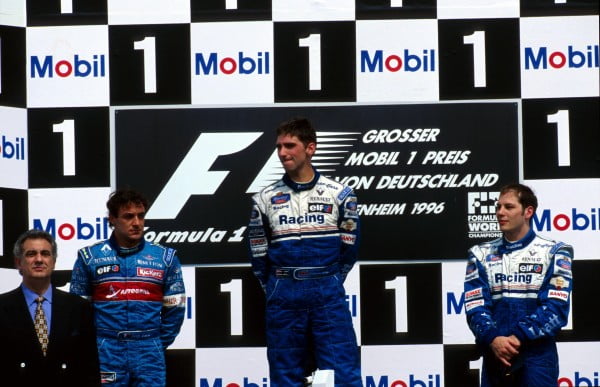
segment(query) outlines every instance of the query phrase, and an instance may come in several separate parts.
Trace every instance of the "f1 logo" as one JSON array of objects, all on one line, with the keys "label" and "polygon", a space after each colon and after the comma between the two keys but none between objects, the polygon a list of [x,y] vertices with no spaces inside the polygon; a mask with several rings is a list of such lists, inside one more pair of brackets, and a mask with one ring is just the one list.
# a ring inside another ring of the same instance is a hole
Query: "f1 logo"
[{"label": "f1 logo", "polygon": [[[219,156],[239,152],[253,143],[262,133],[258,132],[239,132],[233,136],[229,133],[202,133],[196,140],[194,144],[156,199],[146,215],[146,219],[174,219],[191,195],[213,195],[229,173],[229,171],[208,171]],[[191,180],[190,176],[195,176]]]},{"label": "f1 logo", "polygon": [[[221,132],[217,133],[201,133],[155,200],[148,212],[145,219],[175,219],[191,195],[214,195],[231,171],[218,171],[210,170],[217,159],[221,156],[240,152],[254,143],[263,133],[259,132]],[[257,192],[278,179],[285,172],[279,161],[276,149],[271,155],[247,189],[245,193],[252,193]],[[317,132],[318,137],[322,135],[326,136],[336,132]],[[343,139],[336,140],[330,137],[328,141],[338,141],[347,142]],[[318,154],[327,154],[327,150],[320,150]]]},{"label": "f1 logo", "polygon": [[499,197],[499,192],[468,192],[468,214],[495,214],[495,206],[497,201]]}]

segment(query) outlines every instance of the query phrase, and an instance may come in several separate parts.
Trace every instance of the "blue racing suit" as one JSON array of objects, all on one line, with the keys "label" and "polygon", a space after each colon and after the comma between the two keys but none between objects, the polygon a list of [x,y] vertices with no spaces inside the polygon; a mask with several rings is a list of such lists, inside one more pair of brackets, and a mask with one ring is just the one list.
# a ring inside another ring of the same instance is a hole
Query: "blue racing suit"
[{"label": "blue racing suit", "polygon": [[119,248],[112,235],[110,239],[79,250],[72,274],[70,292],[91,300],[94,308],[102,383],[117,386],[164,386],[166,382],[164,351],[173,342],[179,331],[185,315],[185,292],[181,268],[175,250],[147,242],[143,238],[137,247],[130,249]]},{"label": "blue racing suit", "polygon": [[[482,386],[556,386],[558,375],[558,356],[554,337],[567,322],[572,284],[571,266],[573,257],[573,248],[569,245],[539,237],[531,229],[523,239],[512,243],[501,238],[470,248],[464,288],[465,306],[468,324],[483,352]],[[511,359],[511,366],[508,370],[494,356],[489,348],[491,342],[498,336],[515,335],[521,343],[518,357]]]},{"label": "blue racing suit", "polygon": [[280,180],[255,194],[248,235],[252,255],[251,260],[253,270],[266,293],[266,320],[267,352],[270,370],[270,382],[272,387],[284,387],[303,386],[303,378],[312,372],[314,368],[335,370],[335,386],[362,386],[358,348],[343,284],[345,277],[356,261],[359,230],[359,222],[356,197],[352,189],[321,175],[316,171],[312,182],[299,184],[294,182],[286,175]]}]

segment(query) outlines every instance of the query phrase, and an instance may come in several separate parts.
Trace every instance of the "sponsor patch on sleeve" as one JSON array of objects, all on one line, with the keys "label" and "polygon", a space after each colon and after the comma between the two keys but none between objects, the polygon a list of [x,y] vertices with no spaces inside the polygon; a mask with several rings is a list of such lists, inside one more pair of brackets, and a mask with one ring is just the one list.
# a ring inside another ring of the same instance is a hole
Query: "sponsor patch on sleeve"
[{"label": "sponsor patch on sleeve", "polygon": [[484,305],[484,301],[483,299],[479,299],[470,302],[466,302],[465,305],[466,312],[467,311],[469,311],[477,307],[483,306]]},{"label": "sponsor patch on sleeve", "polygon": [[251,215],[249,225],[252,226],[263,226],[262,217],[259,210],[255,207],[254,207],[251,212]]},{"label": "sponsor patch on sleeve", "polygon": [[569,292],[560,290],[549,290],[548,294],[548,298],[552,298],[561,300],[566,302],[567,300],[568,302]]},{"label": "sponsor patch on sleeve", "polygon": [[358,218],[358,209],[357,200],[355,196],[351,196],[346,202],[344,208],[344,217],[349,218]]},{"label": "sponsor patch on sleeve", "polygon": [[569,259],[566,258],[556,259],[556,266],[557,266],[562,269],[567,270],[571,270],[571,263]]},{"label": "sponsor patch on sleeve", "polygon": [[554,277],[550,280],[550,284],[554,285],[558,290],[562,289],[563,288],[568,288],[570,284],[570,282],[568,280],[561,276],[557,276],[559,277]]},{"label": "sponsor patch on sleeve", "polygon": [[356,222],[351,219],[347,219],[349,220],[344,221],[340,224],[340,228],[347,231],[352,231],[356,230],[357,226]]},{"label": "sponsor patch on sleeve", "polygon": [[482,288],[480,287],[466,292],[465,293],[465,301],[470,301],[470,300],[482,298]]},{"label": "sponsor patch on sleeve", "polygon": [[163,306],[166,307],[185,307],[186,299],[185,294],[177,294],[173,295],[165,296],[163,298]]},{"label": "sponsor patch on sleeve", "polygon": [[356,235],[352,234],[347,234],[344,233],[340,234],[341,241],[346,244],[352,245],[355,244],[356,240]]},{"label": "sponsor patch on sleeve", "polygon": [[472,280],[478,278],[478,269],[476,265],[477,264],[471,263],[467,265],[465,280],[467,282]]},{"label": "sponsor patch on sleeve", "polygon": [[352,192],[352,188],[348,187],[346,187],[339,193],[338,198],[339,200],[343,200]]}]

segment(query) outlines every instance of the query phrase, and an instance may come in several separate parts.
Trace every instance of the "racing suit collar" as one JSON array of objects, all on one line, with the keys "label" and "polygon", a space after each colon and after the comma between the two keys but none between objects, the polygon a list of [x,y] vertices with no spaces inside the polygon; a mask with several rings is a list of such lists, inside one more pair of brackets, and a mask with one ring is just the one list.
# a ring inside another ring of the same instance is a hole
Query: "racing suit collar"
[{"label": "racing suit collar", "polygon": [[531,228],[528,233],[521,239],[517,241],[513,242],[508,242],[503,236],[502,243],[499,248],[499,252],[502,254],[511,252],[515,250],[521,249],[528,245],[536,236],[535,232]]},{"label": "racing suit collar", "polygon": [[313,188],[320,177],[320,173],[313,167],[314,175],[313,179],[311,181],[303,183],[299,183],[294,181],[289,177],[287,173],[283,176],[283,182],[289,187],[295,191],[300,191],[309,190]]},{"label": "racing suit collar", "polygon": [[113,232],[110,237],[108,241],[112,249],[117,251],[117,256],[125,257],[137,253],[143,249],[145,245],[145,239],[142,237],[140,242],[137,246],[130,248],[126,248],[119,246],[117,242]]}]

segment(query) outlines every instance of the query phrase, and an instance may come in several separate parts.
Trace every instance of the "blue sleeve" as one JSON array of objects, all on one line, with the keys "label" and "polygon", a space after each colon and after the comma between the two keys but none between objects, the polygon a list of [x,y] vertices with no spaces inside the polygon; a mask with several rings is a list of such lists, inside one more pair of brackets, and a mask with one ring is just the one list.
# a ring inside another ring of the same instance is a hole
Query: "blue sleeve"
[{"label": "blue sleeve", "polygon": [[492,317],[491,308],[492,303],[491,292],[486,271],[484,267],[477,257],[480,252],[477,246],[469,250],[469,256],[466,271],[464,286],[465,308],[468,325],[475,337],[476,343],[487,347],[499,334],[496,324]]},{"label": "blue sleeve", "polygon": [[89,248],[83,248],[78,251],[78,255],[73,268],[71,275],[70,287],[69,292],[90,300],[92,299],[92,291],[91,280],[89,270],[87,263],[91,257],[91,254]]},{"label": "blue sleeve", "polygon": [[179,332],[185,316],[185,309],[186,297],[181,266],[178,258],[173,249],[167,249],[167,259],[166,257],[167,266],[163,294],[163,306],[161,310],[161,342],[165,350],[175,339]]},{"label": "blue sleeve", "polygon": [[353,191],[347,187],[340,195],[341,202],[339,206],[339,214],[338,226],[340,230],[341,245],[340,252],[340,257],[339,261],[342,278],[344,279],[350,271],[357,260],[357,256],[360,236],[360,220],[358,215],[357,198]]},{"label": "blue sleeve", "polygon": [[573,256],[573,247],[559,242],[551,251],[552,257],[550,266],[538,295],[538,306],[534,313],[528,315],[521,319],[516,325],[513,332],[521,341],[529,341],[547,337],[554,337],[567,322],[570,305],[570,298],[572,287],[572,272],[571,267]]},{"label": "blue sleeve", "polygon": [[252,270],[265,291],[269,272],[269,267],[268,250],[270,238],[270,231],[268,227],[268,221],[266,216],[261,210],[257,202],[258,198],[254,198],[253,202],[248,231],[248,240],[251,260]]}]

